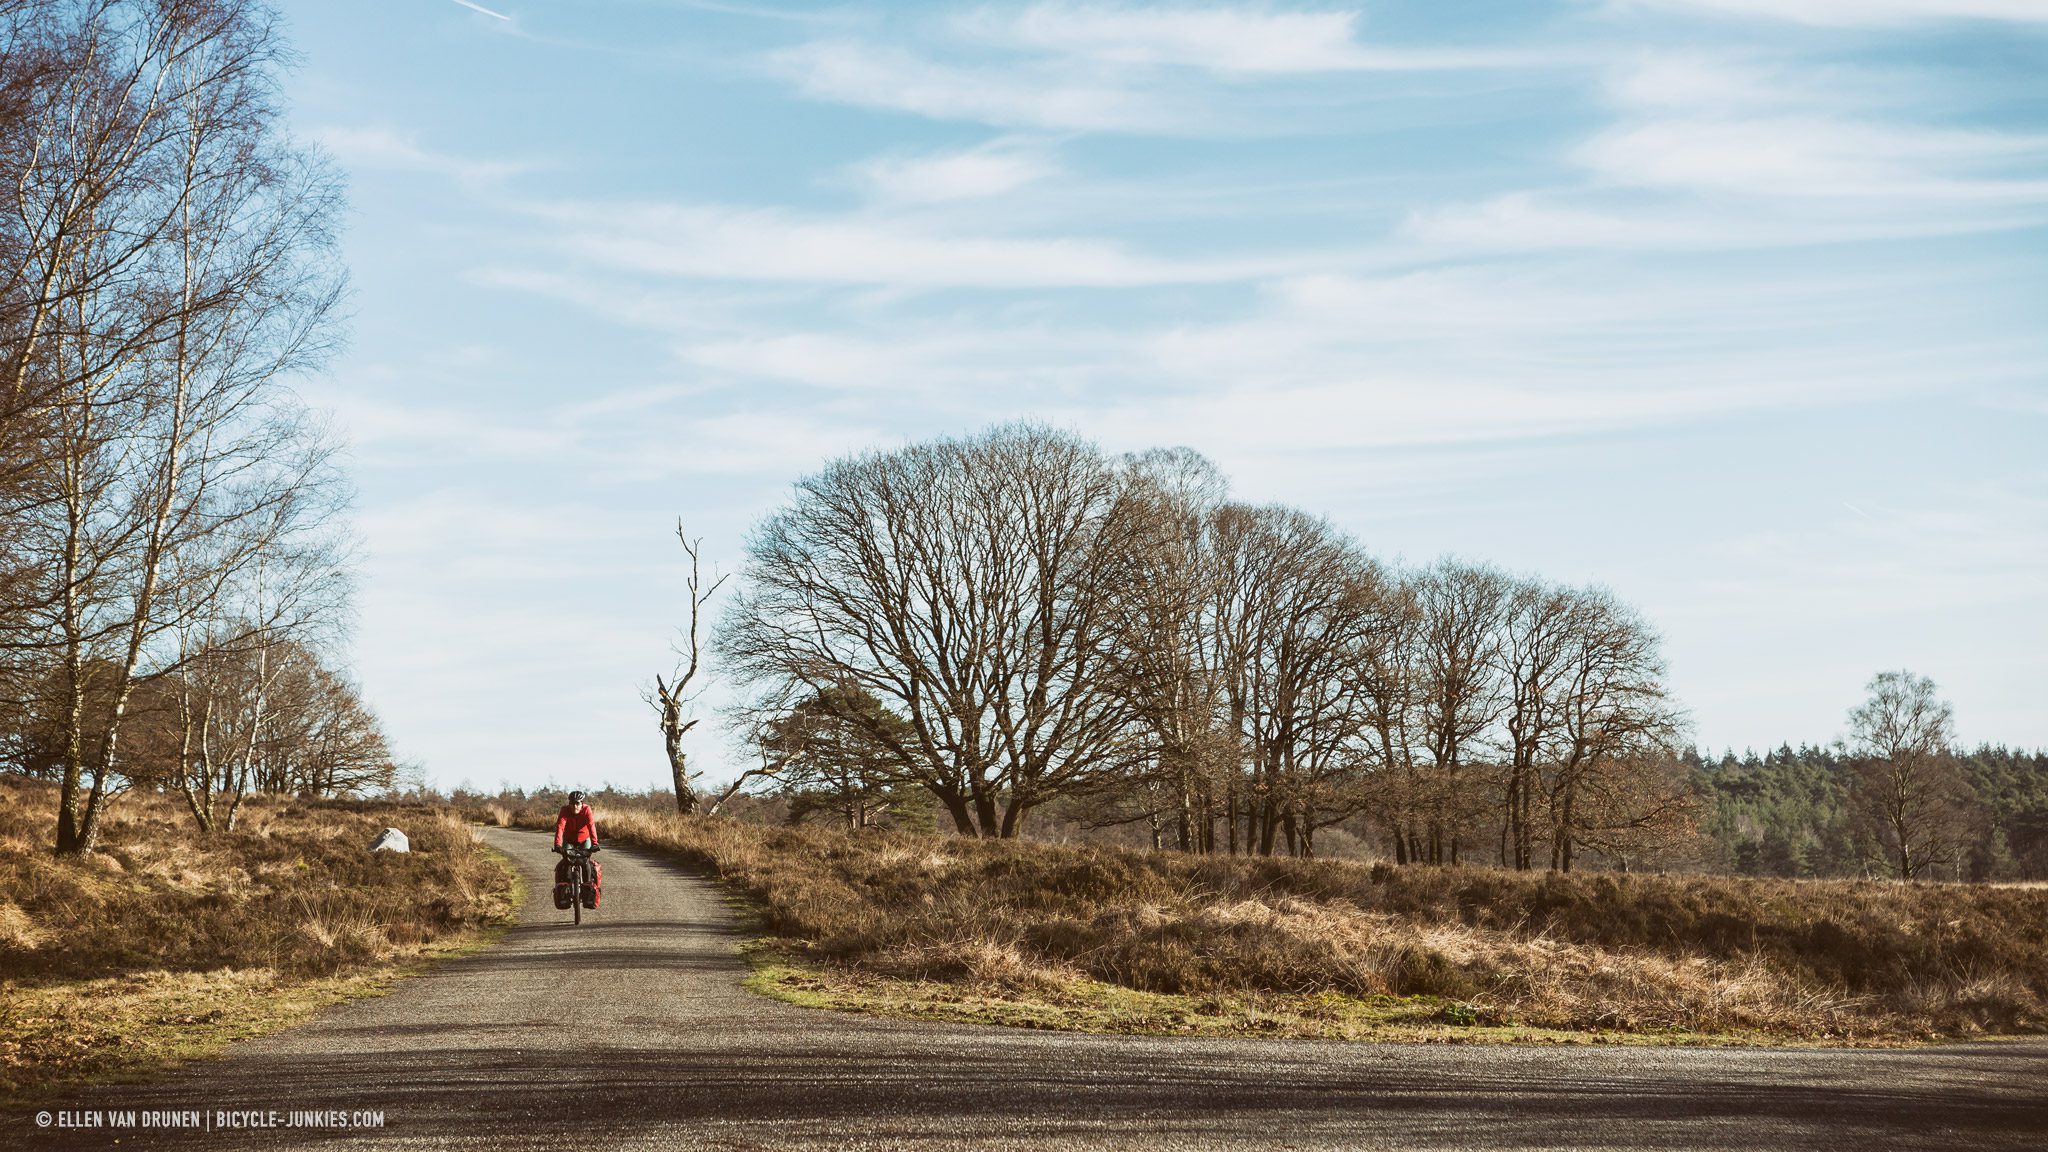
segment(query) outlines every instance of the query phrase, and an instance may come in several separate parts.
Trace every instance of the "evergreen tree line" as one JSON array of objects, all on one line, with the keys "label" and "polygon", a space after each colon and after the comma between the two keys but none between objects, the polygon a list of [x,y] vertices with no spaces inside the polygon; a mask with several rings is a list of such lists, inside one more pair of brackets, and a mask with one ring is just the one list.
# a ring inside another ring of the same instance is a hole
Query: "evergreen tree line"
[{"label": "evergreen tree line", "polygon": [[[1786,745],[1765,754],[1725,752],[1718,758],[1688,753],[1687,766],[1706,805],[1702,820],[1701,863],[1715,870],[1747,875],[1791,877],[1847,877],[1890,874],[1880,821],[1860,790],[1866,787],[1865,758],[1843,748]],[[2011,881],[2048,881],[2048,754],[1987,745],[1950,752],[1956,780],[1954,849],[1931,873],[1947,878]]]}]

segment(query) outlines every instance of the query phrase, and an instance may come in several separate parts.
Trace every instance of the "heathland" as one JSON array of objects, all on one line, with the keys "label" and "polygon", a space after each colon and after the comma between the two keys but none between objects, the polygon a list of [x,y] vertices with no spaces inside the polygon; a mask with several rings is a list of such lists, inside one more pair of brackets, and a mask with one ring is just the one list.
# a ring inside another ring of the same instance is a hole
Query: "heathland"
[{"label": "heathland", "polygon": [[[2048,1028],[2048,891],[2037,887],[1631,874],[1558,874],[1267,857],[1204,856],[1136,848],[949,837],[869,828],[854,832],[664,814],[651,809],[604,812],[610,839],[666,853],[722,879],[758,922],[756,987],[788,999],[891,1014],[1105,1031],[1434,1039],[1887,1043],[2025,1033]],[[491,809],[491,820],[532,825],[551,821],[551,808]]]},{"label": "heathland", "polygon": [[[179,805],[158,794],[130,795],[103,825],[98,850],[86,856],[51,855],[46,844],[54,786],[0,777],[0,1097],[15,1101],[73,1082],[143,1076],[182,1059],[214,1052],[231,1040],[284,1026],[337,999],[379,991],[404,971],[482,940],[514,907],[514,874],[448,810],[428,805],[255,797],[247,801],[235,831],[202,836]],[[411,837],[409,853],[369,852],[369,845],[386,826],[398,826]]]}]

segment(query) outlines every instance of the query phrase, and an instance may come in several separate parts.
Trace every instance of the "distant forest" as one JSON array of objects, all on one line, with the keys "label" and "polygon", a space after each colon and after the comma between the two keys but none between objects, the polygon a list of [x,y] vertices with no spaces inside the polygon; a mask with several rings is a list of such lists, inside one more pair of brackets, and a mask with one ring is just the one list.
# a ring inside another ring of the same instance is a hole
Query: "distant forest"
[{"label": "distant forest", "polygon": [[[1845,877],[1865,875],[1869,861],[1881,858],[1872,829],[1860,817],[1852,796],[1857,776],[1853,757],[1828,748],[1785,746],[1764,755],[1728,753],[1712,760],[1695,753],[1687,757],[1704,804],[1699,820],[1707,869],[1746,875],[1789,877]],[[2029,752],[1984,745],[1973,751],[1953,754],[1971,788],[1967,809],[1973,834],[1967,848],[1952,869],[1956,877],[1977,880],[2048,880],[2048,752]]]}]

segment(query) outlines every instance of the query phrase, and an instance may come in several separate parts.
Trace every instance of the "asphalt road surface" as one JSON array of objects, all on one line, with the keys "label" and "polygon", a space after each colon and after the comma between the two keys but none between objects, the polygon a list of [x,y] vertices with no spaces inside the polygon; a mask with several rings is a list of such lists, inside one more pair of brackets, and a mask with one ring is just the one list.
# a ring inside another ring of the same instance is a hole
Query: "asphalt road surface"
[{"label": "asphalt road surface", "polygon": [[334,1007],[303,1026],[249,1043],[152,1086],[100,1089],[49,1105],[76,1114],[115,1109],[341,1113],[381,1112],[383,1128],[199,1130],[35,1128],[33,1117],[7,1117],[0,1148],[453,1148],[613,1150],[802,1148],[1491,1149],[2048,1149],[2048,1044],[2036,1041],[1900,1051],[1788,1051],[1384,1045],[1288,1041],[1113,1038],[891,1021],[794,1007],[745,993],[731,925],[713,885],[669,864],[619,848],[605,852],[605,907],[576,928],[548,900],[551,860],[543,835],[491,829],[486,835],[526,871],[533,897],[503,943],[402,983],[392,995]]}]

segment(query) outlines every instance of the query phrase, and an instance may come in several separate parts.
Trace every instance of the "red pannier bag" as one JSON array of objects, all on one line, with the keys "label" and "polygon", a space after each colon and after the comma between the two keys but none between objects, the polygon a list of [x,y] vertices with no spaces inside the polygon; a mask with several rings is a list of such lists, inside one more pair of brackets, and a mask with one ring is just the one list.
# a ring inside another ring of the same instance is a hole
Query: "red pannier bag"
[{"label": "red pannier bag", "polygon": [[[568,879],[570,864],[566,859],[558,862],[555,869],[554,903],[557,910],[568,910],[572,903],[571,886]],[[590,862],[592,883],[585,886],[583,901],[586,908],[598,908],[602,869],[601,863],[592,858]]]}]

